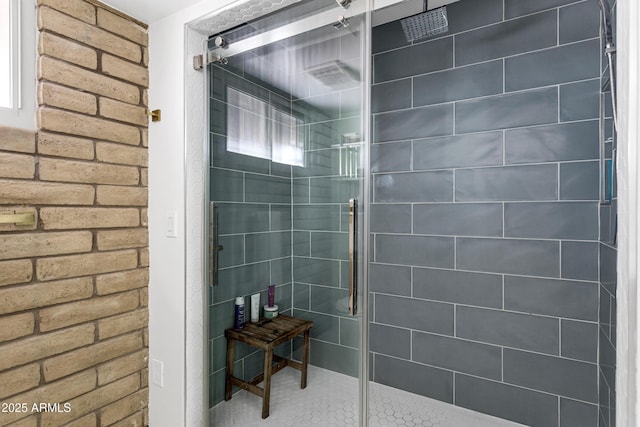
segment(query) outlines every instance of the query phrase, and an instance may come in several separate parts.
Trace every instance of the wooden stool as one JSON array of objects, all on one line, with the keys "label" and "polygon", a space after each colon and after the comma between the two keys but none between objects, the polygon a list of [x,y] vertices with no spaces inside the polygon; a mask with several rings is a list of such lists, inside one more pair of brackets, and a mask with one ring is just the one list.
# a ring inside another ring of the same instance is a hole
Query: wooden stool
[{"label": "wooden stool", "polygon": [[[301,389],[305,389],[307,382],[307,375],[309,344],[309,332],[314,322],[280,314],[279,316],[273,319],[263,319],[256,323],[246,323],[242,329],[226,329],[227,347],[225,393],[225,400],[230,400],[232,396],[232,385],[239,387],[263,398],[262,413],[262,419],[269,417],[269,411],[271,375],[288,366],[301,371]],[[264,373],[248,382],[233,376],[235,356],[235,340],[261,349],[265,351],[264,362]],[[274,348],[279,345],[294,338],[302,333],[304,341],[302,363],[280,357],[273,354]],[[264,380],[263,388],[256,386]],[[275,359],[276,365],[272,366]]]}]

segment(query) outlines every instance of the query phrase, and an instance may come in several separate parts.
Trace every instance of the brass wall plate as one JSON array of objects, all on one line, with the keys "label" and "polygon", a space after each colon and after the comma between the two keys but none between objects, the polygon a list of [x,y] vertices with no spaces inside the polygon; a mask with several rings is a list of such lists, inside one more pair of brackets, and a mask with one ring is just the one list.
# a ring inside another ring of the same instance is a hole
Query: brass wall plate
[{"label": "brass wall plate", "polygon": [[151,117],[152,122],[156,122],[161,121],[161,110],[159,109],[155,109],[157,110],[147,110],[147,115]]},{"label": "brass wall plate", "polygon": [[37,223],[37,212],[36,208],[30,207],[8,207],[0,209],[0,232],[5,231],[32,230],[36,229]]}]

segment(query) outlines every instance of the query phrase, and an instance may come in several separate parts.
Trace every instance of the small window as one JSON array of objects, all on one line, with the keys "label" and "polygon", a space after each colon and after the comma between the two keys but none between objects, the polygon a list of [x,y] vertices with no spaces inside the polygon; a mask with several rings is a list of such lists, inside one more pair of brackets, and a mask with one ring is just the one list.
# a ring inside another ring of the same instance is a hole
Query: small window
[{"label": "small window", "polygon": [[35,2],[18,0],[0,0],[0,126],[8,126],[26,129],[35,129],[35,98],[36,78],[35,74],[36,48]]},{"label": "small window", "polygon": [[292,115],[275,108],[265,101],[237,90],[232,87],[227,87],[227,147],[228,151],[255,157],[269,159],[274,162],[298,166],[304,166],[304,154],[303,139],[300,135],[301,121]]},{"label": "small window", "polygon": [[14,23],[12,17],[16,14],[12,6],[13,0],[0,0],[0,107],[7,108],[13,108],[14,102],[14,67],[15,63],[14,56]]},{"label": "small window", "polygon": [[268,104],[262,100],[239,91],[229,86],[227,93],[227,150],[233,152],[250,156],[271,159],[271,142],[268,133]]}]

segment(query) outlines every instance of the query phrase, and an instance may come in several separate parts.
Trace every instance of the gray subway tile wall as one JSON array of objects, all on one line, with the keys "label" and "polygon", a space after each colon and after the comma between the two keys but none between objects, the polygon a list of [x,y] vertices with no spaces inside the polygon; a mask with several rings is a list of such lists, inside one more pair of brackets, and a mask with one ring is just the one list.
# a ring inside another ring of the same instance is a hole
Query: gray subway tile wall
[{"label": "gray subway tile wall", "polygon": [[[227,151],[226,130],[227,84],[277,106],[281,110],[291,110],[291,102],[256,81],[250,81],[240,68],[226,69],[212,65],[211,75],[211,106],[216,114],[212,114],[210,140],[210,200],[217,203],[218,209],[219,244],[224,248],[219,252],[219,286],[211,289],[210,328],[211,360],[209,369],[210,381],[210,406],[222,400],[224,387],[224,355],[226,351],[226,342],[223,336],[225,328],[233,326],[234,298],[260,292],[262,301],[266,301],[266,289],[269,284],[277,284],[276,299],[282,312],[291,312],[292,279],[292,232],[291,205],[292,199],[291,166],[274,163],[267,159]],[[262,370],[262,357],[259,352],[247,346],[238,346],[236,367],[242,378],[250,379]],[[278,349],[279,355],[291,353],[291,345]]]},{"label": "gray subway tile wall", "polygon": [[565,123],[529,128],[507,130],[505,134],[505,162],[509,164],[515,164],[595,159],[599,154],[599,124],[597,120]]},{"label": "gray subway tile wall", "polygon": [[373,368],[374,381],[379,383],[398,388],[449,403],[453,403],[454,375],[452,371],[437,368],[430,366],[417,363],[404,359],[386,356],[380,353],[374,353]]},{"label": "gray subway tile wall", "polygon": [[411,141],[400,141],[398,142],[393,142],[373,145],[371,148],[371,152],[372,160],[375,159],[375,163],[371,162],[371,171],[374,172],[399,171],[407,171],[411,170],[412,152],[412,145]]},{"label": "gray subway tile wall", "polygon": [[453,201],[453,171],[430,171],[428,172],[415,172],[403,173],[381,174],[374,175],[373,181],[374,201],[377,203],[397,203],[418,201],[427,202],[438,202]]},{"label": "gray subway tile wall", "polygon": [[540,278],[512,276],[505,276],[504,289],[504,303],[505,309],[528,313],[553,316],[562,318],[597,321],[598,315],[598,284],[587,282]]},{"label": "gray subway tile wall", "polygon": [[[503,165],[503,132],[489,132],[482,133],[450,136],[438,138],[418,139],[413,142],[413,170],[421,170],[464,167]],[[375,144],[374,148],[381,144]]]},{"label": "gray subway tile wall", "polygon": [[599,246],[597,242],[573,241],[563,241],[561,244],[561,278],[594,281],[598,281]]},{"label": "gray subway tile wall", "polygon": [[560,86],[560,121],[595,119],[599,118],[599,110],[600,84],[599,79],[594,79],[581,82],[565,84]]},{"label": "gray subway tile wall", "polygon": [[549,87],[548,88],[538,89],[523,92],[513,93],[460,101],[455,103],[455,129],[457,133],[467,133],[509,128],[553,123],[557,122],[558,110],[558,87]]},{"label": "gray subway tile wall", "polygon": [[[453,64],[453,37],[446,37],[429,43],[416,44],[402,49],[390,51],[373,57],[373,68],[374,82],[378,83],[450,68]],[[429,61],[416,61],[415,58],[429,58]]]},{"label": "gray subway tile wall", "polygon": [[431,267],[452,268],[454,265],[454,239],[449,237],[436,237],[432,236],[377,234],[375,240],[374,248],[376,260],[383,263],[417,266]]},{"label": "gray subway tile wall", "polygon": [[537,164],[531,165],[487,168],[461,169],[455,170],[455,202],[493,201],[558,200],[558,164]]},{"label": "gray subway tile wall", "polygon": [[[453,303],[472,305],[491,308],[501,308],[503,301],[503,275],[429,268],[413,268],[413,296],[416,298]],[[393,266],[384,266],[375,264],[371,267],[398,268]],[[386,292],[383,290],[377,290],[372,287],[373,292]]]},{"label": "gray subway tile wall", "polygon": [[306,125],[304,132],[308,132],[307,143],[309,150],[313,150],[325,148],[330,148],[343,134],[353,130],[354,126],[358,126],[359,117],[349,117],[349,118],[325,121],[313,123]]},{"label": "gray subway tile wall", "polygon": [[407,328],[412,328],[428,332],[432,332],[447,335],[452,335],[454,331],[454,313],[452,305],[412,298],[401,297],[388,295],[376,295],[374,304],[375,322],[377,323]]},{"label": "gray subway tile wall", "polygon": [[457,2],[447,5],[447,11],[449,19],[449,32],[453,34],[503,21],[503,9],[502,4],[503,0],[477,0],[472,2],[461,3]]},{"label": "gray subway tile wall", "polygon": [[457,306],[455,319],[456,337],[492,344],[555,355],[559,355],[559,320],[554,318],[513,312],[501,310],[495,310],[466,306]]},{"label": "gray subway tile wall", "polygon": [[379,233],[411,233],[412,204],[378,204],[371,206],[370,215],[371,231]]},{"label": "gray subway tile wall", "polygon": [[598,325],[594,323],[581,322],[563,319],[561,322],[561,333],[563,337],[561,349],[561,356],[593,363],[597,362],[598,344]]},{"label": "gray subway tile wall", "polygon": [[597,3],[588,1],[569,5],[559,9],[559,39],[560,43],[568,43],[576,41],[599,37],[600,10]]},{"label": "gray subway tile wall", "polygon": [[[608,427],[613,418],[615,341],[615,211],[598,208],[599,42],[596,0],[463,0],[449,5],[449,33],[408,44],[397,21],[374,28],[371,172],[372,176],[370,298],[371,378],[375,381],[532,426],[597,426],[598,415]],[[344,249],[348,220],[347,200],[360,192],[359,182],[343,174],[344,151],[338,147],[344,134],[363,135],[359,113],[353,107],[359,88],[334,91],[304,78],[297,99],[243,74],[257,65],[249,62],[234,64],[233,73],[214,73],[211,109],[218,112],[211,134],[212,199],[219,200],[222,226],[221,280],[237,282],[237,289],[215,289],[212,298],[212,400],[221,399],[222,333],[233,317],[233,296],[261,291],[270,283],[278,283],[278,304],[298,316],[313,319],[311,363],[350,375],[359,373],[355,322],[346,315],[347,266]],[[246,93],[266,98],[304,119],[305,167],[293,167],[226,151],[224,113],[226,93],[224,86],[229,80]],[[247,378],[260,369],[259,357],[247,348],[239,350],[238,372]],[[346,64],[356,55],[348,38],[327,41],[324,52],[340,51]],[[324,58],[311,46],[303,55],[308,66]],[[301,340],[293,342],[294,355],[300,356]],[[290,239],[289,250],[276,244]]]},{"label": "gray subway tile wall", "polygon": [[395,141],[416,138],[448,135],[452,133],[454,117],[453,105],[443,104],[432,106],[393,111],[377,114],[373,116],[374,142]]},{"label": "gray subway tile wall", "polygon": [[421,75],[413,79],[413,106],[422,106],[448,102],[502,93],[503,89],[503,62],[499,60],[464,67],[454,68],[439,72]]},{"label": "gray subway tile wall", "polygon": [[559,178],[560,180],[560,200],[598,200],[599,194],[598,188],[599,178],[599,163],[596,161],[584,161],[586,162],[564,163],[560,164]]},{"label": "gray subway tile wall", "polygon": [[597,399],[597,365],[590,363],[579,362],[567,359],[509,349],[504,349],[504,380],[509,383],[589,402],[596,403]]},{"label": "gray subway tile wall", "polygon": [[598,240],[598,206],[591,202],[567,202],[563,203],[547,202],[532,202],[520,203],[504,203],[504,237],[583,240]]},{"label": "gray subway tile wall", "polygon": [[414,331],[412,335],[412,360],[425,364],[438,366],[455,371],[497,380],[502,378],[502,351],[500,347],[432,334],[423,333]]},{"label": "gray subway tile wall", "polygon": [[[598,273],[600,300],[598,330],[599,404],[599,427],[616,427],[616,321],[617,311],[616,294],[617,282],[616,271],[617,249],[617,188],[614,184],[611,204],[601,205],[600,214],[600,240],[597,244],[600,263]],[[607,99],[602,120],[606,127],[605,137],[616,137],[611,125],[611,118],[612,112]],[[607,149],[606,158],[611,159],[613,154]],[[613,11],[615,17],[615,7]]]},{"label": "gray subway tile wall", "polygon": [[371,325],[371,335],[370,350],[375,353],[379,353],[394,357],[406,359],[410,359],[411,343],[411,333],[408,329],[389,326],[382,324],[375,323]]},{"label": "gray subway tile wall", "polygon": [[458,66],[472,64],[546,48],[557,45],[557,11],[550,10],[518,19],[508,20],[495,24],[467,31],[456,36],[455,45],[455,64]]},{"label": "gray subway tile wall", "polygon": [[496,273],[528,275],[547,277],[560,277],[560,246],[558,241],[548,240],[490,238],[476,238],[456,237],[456,267],[463,270],[492,272]]},{"label": "gray subway tile wall", "polygon": [[599,75],[599,60],[600,44],[598,38],[516,56],[505,59],[505,90],[514,91],[595,78]]},{"label": "gray subway tile wall", "polygon": [[502,204],[494,203],[439,203],[435,204],[413,204],[413,233],[418,234],[437,235],[482,236],[490,237],[503,235],[502,219],[503,209]]},{"label": "gray subway tile wall", "polygon": [[[310,363],[352,376],[358,376],[359,356],[358,324],[348,313],[348,203],[351,198],[360,198],[362,173],[360,169],[361,149],[355,147],[362,137],[361,87],[357,81],[336,88],[316,82],[305,73],[297,90],[292,106],[304,123],[304,166],[293,166],[291,182],[292,189],[293,272],[293,315],[313,320],[315,325],[311,331]],[[305,40],[295,56],[304,69],[312,69],[335,60],[338,53],[341,63],[360,73],[360,39],[347,32],[345,37],[330,37],[318,42]],[[294,341],[294,355],[300,356],[301,341]],[[401,84],[380,91],[386,93],[402,90]],[[402,97],[398,97],[397,103],[392,103],[389,108],[403,108]],[[385,166],[395,168],[402,160],[402,155]]]},{"label": "gray subway tile wall", "polygon": [[598,427],[598,410],[597,406],[569,399],[561,398],[560,401],[560,425],[564,427]]},{"label": "gray subway tile wall", "polygon": [[[295,64],[303,71],[289,80],[273,64],[289,63],[288,51],[277,43],[233,58],[227,67],[213,65],[211,76],[211,199],[219,205],[218,224],[221,245],[225,248],[220,253],[220,286],[212,290],[211,322],[211,405],[221,400],[224,345],[223,332],[233,322],[233,297],[260,292],[264,304],[267,284],[276,284],[276,302],[282,312],[313,320],[315,324],[311,332],[311,364],[354,376],[358,375],[358,323],[347,315],[347,202],[361,193],[360,153],[358,147],[346,152],[343,145],[362,138],[360,102],[361,92],[358,81],[335,88],[316,82],[306,70],[335,59],[337,51],[341,62],[355,71],[359,67],[361,43],[350,34],[339,38],[325,38],[310,44],[306,39],[296,53]],[[227,151],[227,110],[234,107],[227,104],[228,87],[232,87],[296,118],[297,134],[304,142],[304,166],[292,166],[253,156]],[[259,373],[262,367],[261,355],[246,346],[239,346],[237,371],[246,380]],[[294,340],[293,344],[277,351],[300,357],[301,340]],[[395,170],[397,163],[391,162],[380,166]],[[389,108],[396,109],[403,104],[392,104]]]},{"label": "gray subway tile wall", "polygon": [[[373,310],[370,334],[373,380],[531,426],[549,427],[598,426],[598,381],[611,385],[614,378],[608,365],[598,369],[598,361],[612,364],[614,346],[608,343],[603,359],[603,341],[611,343],[615,261],[615,250],[599,241],[602,235],[612,236],[612,214],[599,208],[600,44],[597,0],[463,0],[448,5],[449,33],[411,44],[404,41],[398,21],[374,28],[373,143],[370,160],[373,183],[371,293]],[[608,301],[606,309],[598,306],[601,299]],[[610,266],[603,271],[600,258]],[[393,335],[399,345],[389,345]],[[605,409],[609,421],[610,404]]]},{"label": "gray subway tile wall", "polygon": [[498,382],[456,373],[455,375],[456,405],[473,410],[534,427],[558,427],[558,397],[553,395],[507,384],[502,382]]},{"label": "gray subway tile wall", "polygon": [[528,14],[542,11],[546,9],[553,8],[573,3],[575,3],[575,0],[539,0],[535,2],[531,2],[518,0],[505,0],[505,9],[504,13],[506,18],[512,18]]},{"label": "gray subway tile wall", "polygon": [[412,288],[412,267],[378,264],[370,264],[370,274],[369,287],[371,292],[396,295],[411,296]]},{"label": "gray subway tile wall", "polygon": [[398,110],[411,107],[412,85],[412,79],[408,78],[406,79],[396,80],[376,85],[372,87],[372,96],[371,109],[372,113],[378,113],[393,110]]}]

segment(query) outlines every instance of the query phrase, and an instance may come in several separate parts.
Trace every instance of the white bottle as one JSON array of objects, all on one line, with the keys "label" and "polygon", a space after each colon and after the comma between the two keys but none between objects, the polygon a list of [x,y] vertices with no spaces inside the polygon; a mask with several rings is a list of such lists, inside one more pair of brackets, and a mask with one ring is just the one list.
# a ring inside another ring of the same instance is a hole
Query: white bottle
[{"label": "white bottle", "polygon": [[251,295],[251,301],[250,320],[253,324],[259,321],[260,307],[260,295],[261,294],[258,293]]}]

